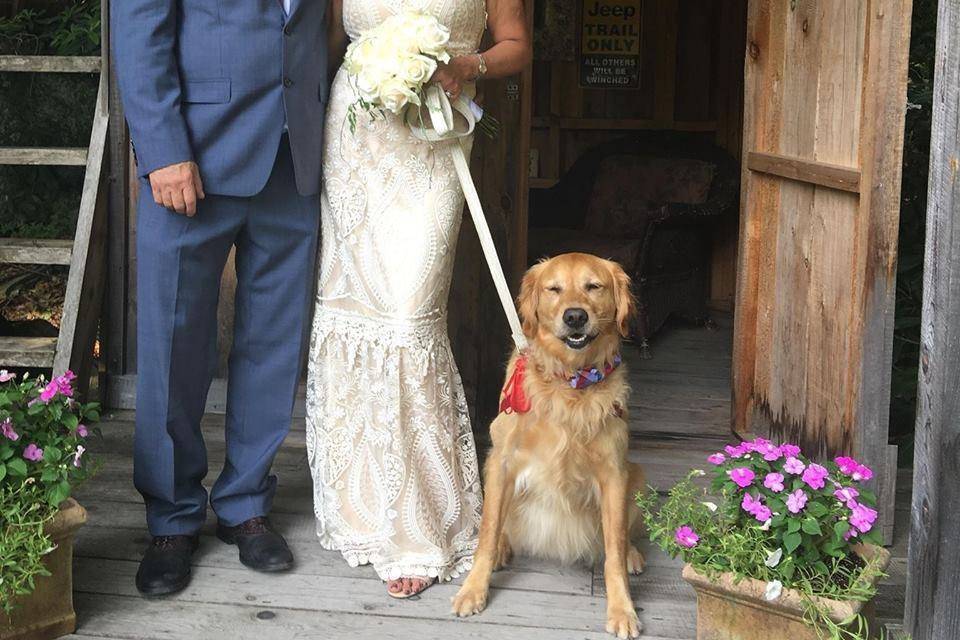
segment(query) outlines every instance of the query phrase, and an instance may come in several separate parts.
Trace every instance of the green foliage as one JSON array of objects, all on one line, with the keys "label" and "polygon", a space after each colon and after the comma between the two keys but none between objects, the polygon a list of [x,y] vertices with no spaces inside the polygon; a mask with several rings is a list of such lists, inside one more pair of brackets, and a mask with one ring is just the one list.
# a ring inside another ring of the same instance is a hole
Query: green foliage
[{"label": "green foliage", "polygon": [[[83,147],[88,144],[98,78],[90,74],[40,74],[0,73],[0,146],[26,146]],[[82,167],[18,167],[0,167],[0,237],[71,238],[74,232],[83,175]],[[96,55],[100,47],[100,3],[95,0],[80,0],[69,4],[61,12],[51,14],[31,9],[24,10],[9,18],[0,18],[0,54],[41,55]]]},{"label": "green foliage", "polygon": [[[43,528],[56,514],[60,504],[69,497],[75,485],[90,476],[96,466],[85,456],[87,439],[91,431],[89,425],[99,421],[99,407],[96,403],[83,404],[73,400],[72,373],[47,382],[42,378],[26,378],[18,383],[14,378],[0,384],[0,608],[8,612],[12,609],[14,596],[31,593],[37,576],[46,574],[42,557],[52,550],[52,543]],[[0,371],[0,381],[11,377],[5,371]]]},{"label": "green foliage", "polygon": [[916,405],[924,250],[924,243],[931,127],[937,0],[914,0],[913,9],[907,109],[904,144],[898,260],[896,313],[894,336],[890,425],[892,439],[900,445],[901,461],[909,465],[913,457],[912,446]]}]

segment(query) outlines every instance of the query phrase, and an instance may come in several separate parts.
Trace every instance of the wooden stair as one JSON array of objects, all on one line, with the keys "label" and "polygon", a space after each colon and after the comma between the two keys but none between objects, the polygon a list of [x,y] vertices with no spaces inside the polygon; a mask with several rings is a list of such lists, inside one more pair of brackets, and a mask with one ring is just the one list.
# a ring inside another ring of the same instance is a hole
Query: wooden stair
[{"label": "wooden stair", "polygon": [[[0,368],[21,367],[49,368],[58,376],[68,369],[75,370],[82,384],[88,380],[105,282],[106,180],[105,156],[108,124],[108,71],[106,58],[93,56],[6,56],[0,56],[0,72],[57,73],[99,73],[100,81],[89,145],[85,148],[0,147],[0,165],[84,166],[85,172],[75,238],[71,240],[0,238],[0,264],[58,265],[69,267],[59,337],[26,337],[0,336]],[[102,40],[106,50],[108,21],[104,18]]]}]

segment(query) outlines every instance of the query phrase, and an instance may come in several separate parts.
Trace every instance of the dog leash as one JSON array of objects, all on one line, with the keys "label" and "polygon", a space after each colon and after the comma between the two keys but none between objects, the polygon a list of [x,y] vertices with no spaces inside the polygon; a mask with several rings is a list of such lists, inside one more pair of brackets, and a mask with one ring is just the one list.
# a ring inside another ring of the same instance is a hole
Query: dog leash
[{"label": "dog leash", "polygon": [[[477,120],[482,114],[475,114],[469,103],[461,96],[452,103],[438,85],[430,85],[425,89],[424,102],[433,129],[425,128],[422,116],[423,109],[407,109],[406,122],[415,138],[429,142],[450,142],[448,146],[483,252],[488,267],[509,325],[514,343],[518,351],[523,352],[527,347],[527,341],[492,238],[470,170],[464,147],[465,139],[473,133]],[[462,116],[464,122],[459,127],[455,121],[455,115]]]}]

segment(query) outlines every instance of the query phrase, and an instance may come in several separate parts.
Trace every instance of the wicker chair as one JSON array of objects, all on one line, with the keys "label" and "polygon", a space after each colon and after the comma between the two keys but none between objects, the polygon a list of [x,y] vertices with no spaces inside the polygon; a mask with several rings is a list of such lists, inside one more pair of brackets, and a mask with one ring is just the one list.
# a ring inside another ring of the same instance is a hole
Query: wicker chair
[{"label": "wicker chair", "polygon": [[649,357],[649,339],[671,315],[701,323],[709,320],[707,311],[711,222],[735,210],[738,200],[739,178],[735,162],[728,154],[705,139],[689,133],[646,132],[598,145],[581,156],[557,185],[548,190],[535,191],[531,194],[529,257],[531,263],[546,256],[572,251],[592,253],[620,262],[632,277],[640,312],[631,332],[644,357]]}]

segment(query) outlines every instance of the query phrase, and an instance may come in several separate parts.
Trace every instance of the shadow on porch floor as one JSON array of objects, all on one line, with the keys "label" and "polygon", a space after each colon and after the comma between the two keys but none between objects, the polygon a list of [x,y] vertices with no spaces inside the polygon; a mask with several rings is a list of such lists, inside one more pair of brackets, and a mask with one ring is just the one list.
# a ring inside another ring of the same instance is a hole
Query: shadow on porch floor
[{"label": "shadow on porch floor", "polygon": [[[316,544],[303,421],[297,420],[274,466],[280,480],[272,519],[288,539],[298,560],[294,571],[281,575],[258,575],[241,566],[234,550],[212,536],[212,516],[205,527],[191,586],[184,592],[167,600],[143,600],[133,587],[137,563],[148,539],[140,500],[132,485],[132,412],[109,415],[103,424],[104,440],[98,445],[103,471],[77,496],[90,512],[89,524],[78,533],[75,567],[75,593],[79,624],[77,638],[186,639],[223,640],[309,638],[336,639],[379,637],[521,639],[605,639],[602,572],[589,566],[568,567],[522,558],[495,575],[490,604],[484,614],[460,621],[449,615],[449,601],[461,579],[431,588],[415,602],[392,600],[370,568],[351,569],[336,553],[324,551]],[[640,361],[632,348],[625,352],[633,383],[631,457],[645,465],[650,484],[666,488],[728,440],[730,344],[730,323],[721,322],[719,329],[669,328],[654,343],[654,360]],[[643,575],[631,578],[631,590],[648,639],[692,639],[695,635],[695,593],[680,578],[680,563],[645,545],[648,567]],[[897,517],[898,534],[888,582],[878,598],[878,610],[889,620],[899,620],[903,607],[907,524],[909,512],[909,478],[900,478]],[[208,415],[203,422],[213,478],[223,459],[222,416]]]}]

